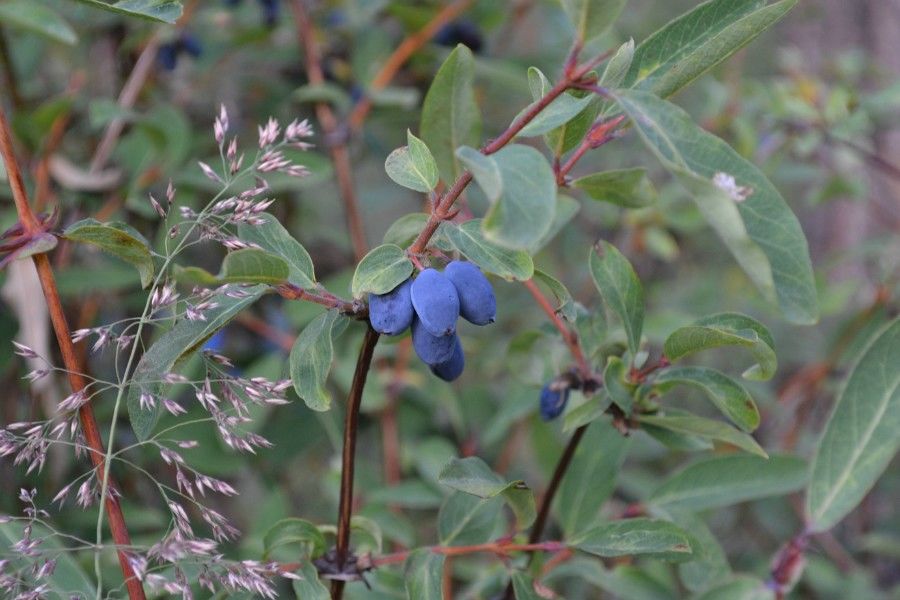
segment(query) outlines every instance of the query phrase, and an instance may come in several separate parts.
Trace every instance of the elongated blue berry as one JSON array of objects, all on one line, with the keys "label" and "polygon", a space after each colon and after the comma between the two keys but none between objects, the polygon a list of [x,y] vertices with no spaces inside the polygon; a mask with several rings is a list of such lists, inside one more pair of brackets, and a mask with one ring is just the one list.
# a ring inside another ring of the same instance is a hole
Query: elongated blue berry
[{"label": "elongated blue berry", "polygon": [[467,320],[477,325],[486,325],[495,321],[496,317],[496,300],[492,286],[480,269],[471,262],[451,261],[445,269],[444,274],[455,286],[459,298],[460,310],[460,315]]},{"label": "elongated blue berry", "polygon": [[551,387],[552,382],[545,384],[540,393],[540,413],[542,418],[546,421],[554,419],[560,415],[565,409],[569,396],[569,388],[558,390]]},{"label": "elongated blue berry", "polygon": [[462,374],[465,364],[464,353],[460,342],[458,336],[454,335],[455,343],[454,349],[451,357],[447,360],[430,367],[433,374],[442,379],[449,382],[455,380]]},{"label": "elongated blue berry", "polygon": [[458,337],[454,334],[442,336],[434,336],[425,328],[420,319],[414,318],[412,326],[412,336],[413,346],[417,354],[422,361],[431,366],[437,365],[446,361],[452,357],[455,347],[458,342]]},{"label": "elongated blue berry", "polygon": [[414,313],[410,293],[412,281],[406,280],[391,291],[386,294],[379,295],[369,294],[369,318],[373,328],[380,333],[388,335],[398,335],[411,326],[414,317]]},{"label": "elongated blue berry", "polygon": [[430,268],[421,272],[412,283],[411,290],[411,300],[417,316],[424,328],[434,336],[446,336],[454,333],[459,315],[459,299],[456,288],[452,282],[444,275],[434,269]]}]

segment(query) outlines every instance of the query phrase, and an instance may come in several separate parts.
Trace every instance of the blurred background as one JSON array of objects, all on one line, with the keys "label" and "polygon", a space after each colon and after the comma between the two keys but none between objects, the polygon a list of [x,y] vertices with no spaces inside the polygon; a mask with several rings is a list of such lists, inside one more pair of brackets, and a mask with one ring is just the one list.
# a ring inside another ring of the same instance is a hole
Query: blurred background
[{"label": "blurred background", "polygon": [[[810,243],[823,317],[815,327],[790,326],[764,303],[687,197],[630,135],[585,156],[575,174],[635,165],[650,168],[660,199],[652,209],[626,210],[580,198],[580,215],[535,260],[536,266],[560,279],[585,308],[601,305],[584,263],[591,243],[601,237],[617,245],[634,263],[648,295],[646,335],[657,353],[666,334],[700,315],[726,310],[746,312],[763,321],[775,335],[780,367],[774,381],[749,385],[764,414],[758,439],[767,450],[805,455],[821,430],[840,382],[869,333],[898,311],[900,270],[900,0],[803,0],[782,22],[673,100],[766,172],[801,219]],[[351,0],[312,3],[326,84],[311,86],[289,0],[185,1],[185,15],[175,27],[128,19],[64,0],[41,0],[65,19],[71,29],[9,18],[0,0],[0,99],[10,110],[32,197],[43,210],[59,207],[60,228],[85,217],[126,221],[158,244],[166,234],[146,197],[174,181],[180,203],[200,207],[217,191],[195,165],[217,155],[211,122],[222,103],[245,146],[255,144],[256,126],[269,118],[309,118],[320,132],[312,102],[327,101],[338,115],[346,115],[402,38],[426,25],[443,4],[425,1]],[[498,280],[499,322],[489,329],[461,328],[469,366],[458,384],[439,382],[411,354],[407,342],[380,343],[364,399],[357,482],[359,512],[381,524],[388,548],[435,543],[434,516],[443,498],[436,476],[449,457],[477,454],[503,475],[543,488],[566,439],[558,423],[545,424],[536,416],[539,385],[571,366],[564,347],[524,287]],[[367,245],[377,245],[395,219],[423,208],[421,195],[394,185],[383,173],[384,158],[419,127],[419,106],[439,65],[457,42],[476,52],[476,87],[485,140],[500,132],[530,99],[525,70],[533,64],[552,77],[559,72],[570,38],[562,12],[553,0],[478,0],[425,44],[376,96],[364,126],[349,145]],[[228,480],[242,493],[235,498],[213,501],[245,534],[227,552],[236,557],[258,557],[266,528],[288,515],[328,524],[336,517],[343,401],[321,414],[297,403],[260,410],[254,427],[276,445],[254,456],[234,455],[207,424],[179,428],[176,435],[202,442],[188,457],[201,472]],[[894,467],[814,555],[793,597],[828,599],[897,597],[900,580],[900,474]],[[302,157],[312,174],[305,180],[274,175],[272,211],[309,250],[320,278],[332,292],[347,297],[355,258],[325,139],[315,137],[317,147]],[[61,243],[53,257],[73,330],[137,315],[146,300],[131,266],[103,254]],[[248,376],[282,377],[292,339],[322,309],[268,296],[209,342]],[[736,569],[764,575],[774,551],[800,524],[795,497],[718,510],[708,520]],[[0,273],[0,340],[21,339],[49,357],[55,355],[45,315],[22,261]],[[0,344],[0,418],[4,423],[40,419],[66,394],[63,379],[30,384],[21,377],[32,368],[5,343]],[[617,515],[654,488],[661,477],[689,460],[639,433],[606,511]],[[17,489],[35,486],[45,501],[87,465],[61,450],[53,453],[40,479],[0,462],[0,513],[18,513]],[[126,517],[136,542],[157,540],[169,518],[149,479],[129,470],[113,468],[124,489]],[[632,36],[637,42],[697,3],[692,0],[632,0],[602,46],[614,48]],[[620,572],[601,587],[623,598],[680,597],[671,572]],[[353,326],[337,341],[331,387],[337,399],[346,397],[363,329]],[[69,506],[52,519],[66,529],[90,537],[97,514]],[[371,578],[375,592],[351,585],[349,598],[389,597],[400,573],[382,569]],[[602,317],[578,321],[587,347],[600,355],[610,329]],[[492,565],[476,558],[456,561],[462,599],[483,597],[465,582]],[[0,230],[16,222],[8,186],[0,185]],[[164,480],[172,475],[153,452],[130,459]],[[86,354],[89,370],[98,376],[114,372],[111,354]],[[203,249],[182,259],[216,272],[222,257]],[[112,401],[101,396],[94,403],[100,423],[109,423]],[[599,592],[573,580],[570,597],[598,597]],[[135,442],[124,419],[118,428],[122,446]],[[729,362],[712,353],[702,360],[728,370]],[[469,201],[477,215],[486,203],[472,191]],[[687,394],[682,402],[702,412],[703,405]],[[115,580],[115,561],[103,563]]]}]

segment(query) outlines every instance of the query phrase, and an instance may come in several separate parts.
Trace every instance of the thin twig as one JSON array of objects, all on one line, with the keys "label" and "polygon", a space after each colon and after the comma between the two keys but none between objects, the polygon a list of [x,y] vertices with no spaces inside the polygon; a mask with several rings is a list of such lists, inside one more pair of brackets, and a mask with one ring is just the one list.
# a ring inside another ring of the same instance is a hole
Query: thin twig
[{"label": "thin twig", "polygon": [[[342,458],[341,485],[338,526],[336,543],[337,565],[342,569],[349,554],[349,549],[353,496],[353,485],[357,434],[359,411],[366,379],[369,371],[375,346],[380,335],[369,325],[362,343],[348,397],[346,409]],[[344,581],[335,580],[332,583],[332,599],[339,600],[343,597]]]},{"label": "thin twig", "polygon": [[351,131],[358,131],[368,115],[372,107],[372,96],[386,87],[393,79],[401,67],[444,26],[470,7],[474,0],[455,0],[442,9],[424,26],[404,39],[387,59],[371,81],[367,94],[354,106],[347,119]]},{"label": "thin twig", "polygon": [[[367,245],[364,227],[360,213],[358,201],[354,187],[349,151],[346,143],[347,131],[340,124],[332,108],[326,102],[316,102],[315,107],[317,119],[323,131],[325,142],[331,156],[342,201],[355,257],[358,263],[367,252]],[[315,29],[305,4],[305,0],[294,0],[290,3],[300,44],[304,49],[307,74],[310,84],[315,85],[323,84],[325,80],[318,48],[315,39]]]},{"label": "thin twig", "polygon": [[525,286],[560,333],[572,356],[575,360],[581,373],[582,377],[586,379],[592,376],[592,370],[585,356],[580,344],[577,333],[566,325],[559,316],[548,300],[543,294],[532,278],[523,282],[524,287]]},{"label": "thin twig", "polygon": [[[71,388],[76,393],[83,390],[87,384],[81,373],[80,362],[73,342],[48,256],[42,252],[32,256],[41,284]],[[0,149],[6,168],[18,216],[25,232],[33,235],[40,232],[40,225],[29,204],[22,176],[16,159],[6,114],[0,106]],[[141,583],[136,577],[123,548],[131,546],[130,538],[121,508],[115,494],[108,494],[105,499],[105,506],[113,538],[115,542],[120,565],[131,600],[143,600],[145,596]],[[84,403],[78,411],[81,426],[98,479],[102,481],[106,470],[102,438],[90,403]]]},{"label": "thin twig", "polygon": [[555,496],[580,442],[588,426],[584,425],[575,430],[556,465],[552,478],[542,499],[538,513],[529,535],[529,543],[537,543],[543,534],[552,503]]}]

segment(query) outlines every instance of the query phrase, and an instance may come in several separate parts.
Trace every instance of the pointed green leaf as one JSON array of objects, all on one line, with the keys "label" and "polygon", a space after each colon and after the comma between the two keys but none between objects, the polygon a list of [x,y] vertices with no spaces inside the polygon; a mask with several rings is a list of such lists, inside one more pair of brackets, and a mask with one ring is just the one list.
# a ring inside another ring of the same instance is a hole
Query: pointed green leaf
[{"label": "pointed green leaf", "polygon": [[724,423],[714,420],[696,416],[667,416],[641,415],[637,418],[641,423],[645,423],[683,434],[691,435],[727,443],[743,450],[749,453],[768,458],[767,454],[749,434],[739,431]]},{"label": "pointed green leaf", "polygon": [[384,294],[392,290],[409,277],[414,267],[404,250],[398,246],[390,244],[385,244],[375,248],[365,255],[357,266],[352,279],[351,290],[354,298],[360,298],[367,293]]},{"label": "pointed green leaf", "polygon": [[622,91],[615,94],[617,102],[631,118],[645,143],[657,156],[663,164],[693,191],[701,211],[763,294],[769,294],[773,284],[779,306],[787,318],[798,323],[813,323],[818,317],[817,300],[807,242],[798,221],[779,193],[758,168],[741,157],[723,141],[698,127],[683,110],[649,93],[637,91]]},{"label": "pointed green leaf", "polygon": [[503,508],[503,501],[499,496],[485,499],[463,492],[455,492],[449,496],[441,506],[438,515],[437,528],[441,544],[454,546],[478,544],[490,540],[495,530]]},{"label": "pointed green leaf", "polygon": [[545,233],[531,249],[532,254],[535,254],[557,236],[557,235],[574,217],[580,209],[580,203],[572,198],[563,194],[558,194],[557,196],[555,216],[549,230]]},{"label": "pointed green leaf", "polygon": [[495,274],[504,278],[524,281],[531,278],[534,273],[534,267],[532,259],[527,253],[521,250],[513,250],[497,244],[485,238],[483,234],[480,219],[473,219],[458,225],[447,223],[442,229],[450,243],[461,253],[486,272]]},{"label": "pointed green leaf", "polygon": [[330,370],[333,356],[333,329],[340,319],[347,319],[336,310],[329,310],[316,317],[299,335],[291,351],[289,361],[291,378],[296,392],[309,408],[318,411],[324,411],[330,408],[331,396],[326,387],[327,378]]},{"label": "pointed green leaf", "polygon": [[288,282],[299,287],[306,289],[314,288],[316,284],[313,262],[308,252],[287,230],[274,215],[267,213],[257,215],[263,222],[257,225],[251,225],[244,223],[238,224],[238,235],[240,239],[259,245],[262,249],[277,255],[287,261],[289,270]]},{"label": "pointed green leaf", "polygon": [[573,186],[584,191],[593,199],[611,203],[626,208],[642,208],[655,204],[657,193],[650,180],[646,176],[646,170],[642,168],[627,169],[608,171],[585,176],[572,182]]},{"label": "pointed green leaf", "polygon": [[514,595],[516,600],[543,600],[543,597],[535,591],[534,582],[533,578],[526,574],[521,572],[516,572],[512,574],[511,582],[513,587]]},{"label": "pointed green leaf", "polygon": [[0,4],[0,23],[38,34],[51,40],[60,42],[69,45],[75,44],[78,40],[76,33],[66,21],[59,14],[43,4],[29,0],[9,0]]},{"label": "pointed green leaf", "polygon": [[436,74],[424,100],[420,124],[420,134],[434,156],[442,179],[449,184],[461,174],[462,170],[455,156],[456,149],[462,145],[477,145],[480,135],[481,119],[474,92],[474,57],[466,46],[459,44],[448,56]]},{"label": "pointed green leaf", "polygon": [[444,556],[433,552],[426,548],[412,551],[408,556],[404,567],[406,592],[408,600],[443,600],[442,586],[443,576]]},{"label": "pointed green leaf", "polygon": [[146,440],[158,421],[163,406],[158,400],[154,408],[143,409],[140,404],[140,394],[144,392],[159,396],[163,377],[200,348],[211,337],[245,308],[261,297],[267,288],[261,285],[248,288],[241,288],[242,298],[233,298],[224,294],[216,294],[216,307],[203,311],[207,321],[181,319],[176,322],[172,329],[166,332],[144,353],[134,370],[127,398],[127,407],[130,421],[135,434],[139,440]]},{"label": "pointed green leaf", "polygon": [[174,24],[182,14],[183,9],[182,4],[179,0],[121,0],[110,2],[106,2],[99,0],[77,0],[92,7],[133,17]]},{"label": "pointed green leaf", "polygon": [[718,540],[700,516],[686,510],[674,510],[667,507],[666,512],[670,513],[674,522],[685,530],[689,532],[694,542],[692,546],[693,554],[692,560],[678,565],[679,576],[685,587],[690,591],[695,593],[704,591],[721,582],[728,580],[733,574],[724,550]]},{"label": "pointed green leaf", "polygon": [[553,221],[556,204],[556,181],[552,168],[540,152],[531,147],[515,144],[506,147],[492,155],[500,171],[502,183],[502,191],[487,213],[482,222],[482,228],[487,238],[509,248],[527,250],[532,249],[549,229]]},{"label": "pointed green leaf", "polygon": [[696,600],[775,600],[776,596],[773,590],[763,581],[755,577],[745,575],[741,575],[728,582],[720,584],[699,596]]},{"label": "pointed green leaf", "polygon": [[[272,556],[273,551],[285,546],[299,546],[303,549],[302,556],[306,559],[315,558],[321,555],[326,549],[326,540],[319,528],[310,522],[299,518],[287,518],[278,521],[268,529],[263,538],[263,560],[269,560]],[[296,547],[290,550],[296,555]]]},{"label": "pointed green leaf", "polygon": [[631,39],[621,45],[607,63],[599,82],[600,85],[610,89],[614,89],[620,87],[628,73],[633,62],[635,51],[635,43],[633,39]]},{"label": "pointed green leaf", "polygon": [[266,251],[254,248],[245,248],[228,253],[222,263],[222,271],[219,277],[220,281],[227,283],[255,283],[275,285],[286,282],[290,274],[289,265],[285,259]]},{"label": "pointed green leaf", "polygon": [[726,455],[702,460],[692,464],[671,477],[655,490],[649,499],[650,503],[666,510],[681,509],[697,512],[705,509],[722,507],[757,499],[788,494],[802,488],[807,480],[807,465],[801,458],[784,455],[774,455],[767,460],[753,456],[739,455]]},{"label": "pointed green leaf", "polygon": [[600,524],[587,531],[572,541],[572,545],[580,550],[601,557],[643,555],[664,560],[688,560],[692,554],[689,534],[671,522],[644,518],[635,518]]},{"label": "pointed green leaf", "polygon": [[455,490],[486,499],[497,497],[502,497],[514,512],[519,530],[528,528],[536,516],[533,492],[521,481],[508,482],[492,471],[482,459],[475,457],[468,457],[463,459],[452,458],[442,470],[439,476],[439,482]]},{"label": "pointed green leaf", "polygon": [[554,511],[566,538],[574,536],[583,531],[596,520],[604,504],[610,497],[615,489],[617,476],[629,450],[632,438],[624,436],[611,426],[608,419],[602,419],[590,425],[577,449],[560,486],[558,498],[554,506]]},{"label": "pointed green leaf", "polygon": [[71,225],[63,232],[62,237],[76,242],[92,244],[113,255],[133,265],[139,271],[142,287],[147,287],[152,281],[154,273],[154,265],[152,255],[148,244],[144,237],[128,224],[117,222],[103,223],[89,218],[77,222]]},{"label": "pointed green leaf", "polygon": [[777,368],[777,359],[774,347],[774,340],[766,327],[750,317],[737,313],[721,313],[700,318],[691,325],[679,328],[666,339],[664,346],[665,355],[672,362],[699,351],[725,346],[742,346],[748,348],[756,360],[756,364],[744,371],[743,376],[748,379],[759,380],[768,380],[773,376]]},{"label": "pointed green leaf", "polygon": [[473,176],[490,201],[494,202],[499,199],[503,190],[502,174],[495,158],[488,156],[469,146],[461,146],[456,151],[456,155],[465,167]]},{"label": "pointed green leaf", "polygon": [[433,190],[438,182],[438,175],[437,166],[433,156],[425,143],[407,130],[407,146],[396,149],[386,158],[385,169],[390,178],[399,185],[418,191],[427,193]]},{"label": "pointed green leaf", "polygon": [[[578,96],[570,93],[563,93],[555,99],[535,116],[517,135],[524,137],[531,137],[547,133],[565,124],[581,113],[594,99],[591,94]],[[536,103],[551,91],[552,84],[540,70],[535,67],[530,67],[528,73],[529,86]],[[527,112],[531,107],[526,107],[516,116],[515,121]]]},{"label": "pointed green leaf", "polygon": [[815,532],[825,531],[833,527],[859,503],[887,467],[900,446],[900,369],[897,364],[900,353],[900,319],[895,319],[875,335],[851,371],[838,398],[814,457],[806,501],[806,512],[810,528]]},{"label": "pointed green leaf", "polygon": [[749,392],[738,383],[726,375],[714,369],[706,367],[669,367],[659,372],[652,382],[654,387],[663,395],[672,387],[678,384],[691,386],[702,390],[719,411],[744,431],[753,431],[759,426],[760,418],[759,412]]},{"label": "pointed green leaf", "polygon": [[765,0],[711,0],[700,5],[658,30],[638,46],[622,87],[635,87],[666,97],[674,93],[736,52],[781,18],[796,4],[796,0],[784,0],[770,4]]},{"label": "pointed green leaf", "polygon": [[616,21],[628,0],[562,0],[563,6],[575,30],[576,39],[582,43],[587,42],[603,34]]},{"label": "pointed green leaf", "polygon": [[630,263],[616,248],[607,242],[601,240],[592,249],[589,259],[589,264],[594,282],[605,303],[622,321],[625,328],[629,349],[634,357],[640,345],[644,314],[644,302],[643,289]]},{"label": "pointed green leaf", "polygon": [[550,275],[539,270],[535,270],[534,275],[534,279],[544,284],[551,292],[556,300],[557,305],[555,312],[571,323],[575,322],[577,316],[575,303],[568,289],[559,281]]}]

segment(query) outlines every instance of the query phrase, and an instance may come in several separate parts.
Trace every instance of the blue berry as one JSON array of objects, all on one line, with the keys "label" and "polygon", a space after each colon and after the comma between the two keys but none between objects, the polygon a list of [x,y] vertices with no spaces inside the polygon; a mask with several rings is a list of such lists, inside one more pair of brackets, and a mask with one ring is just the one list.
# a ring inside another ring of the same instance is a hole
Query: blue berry
[{"label": "blue berry", "polygon": [[380,333],[388,335],[398,335],[411,326],[414,315],[410,292],[413,281],[408,279],[386,294],[379,295],[369,294],[369,318],[373,328]]},{"label": "blue berry", "polygon": [[454,333],[459,315],[460,305],[456,287],[446,276],[434,269],[430,268],[421,272],[412,283],[411,292],[411,300],[417,316],[425,330],[434,336],[446,336]]},{"label": "blue berry", "polygon": [[540,393],[540,412],[541,416],[545,421],[549,421],[559,416],[565,409],[569,396],[569,387],[559,390],[551,388],[551,383],[545,384]]},{"label": "blue berry", "polygon": [[420,319],[416,318],[412,324],[412,338],[413,346],[417,354],[422,361],[431,366],[435,366],[450,360],[458,343],[458,339],[455,334],[440,336],[434,336],[426,329]]},{"label": "blue berry", "polygon": [[455,285],[459,299],[460,315],[467,320],[477,325],[486,325],[495,321],[496,317],[496,299],[491,284],[477,266],[470,262],[452,261],[447,266],[444,272],[445,276]]},{"label": "blue berry", "polygon": [[186,31],[181,35],[180,42],[180,46],[183,51],[195,58],[199,57],[202,53],[202,47],[197,37],[191,33]]},{"label": "blue berry", "polygon": [[452,381],[458,378],[462,374],[465,364],[464,353],[460,342],[458,336],[454,335],[455,343],[454,349],[450,358],[443,362],[437,364],[430,367],[433,374],[445,381]]},{"label": "blue berry", "polygon": [[177,62],[177,56],[179,52],[178,46],[174,43],[165,43],[160,46],[157,52],[157,58],[163,69],[170,71],[175,69]]},{"label": "blue berry", "polygon": [[478,27],[472,22],[468,20],[458,20],[445,25],[439,29],[434,38],[434,42],[440,45],[453,47],[460,43],[470,48],[476,55],[482,47],[483,43],[482,35]]},{"label": "blue berry", "polygon": [[263,19],[265,26],[271,28],[276,25],[279,17],[280,9],[278,0],[259,0],[263,13]]}]

